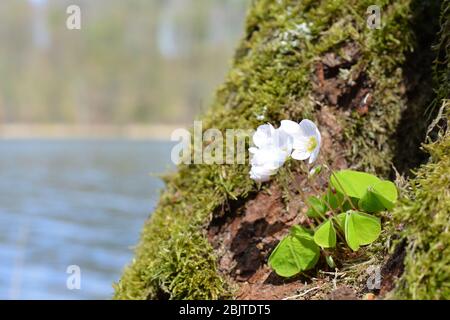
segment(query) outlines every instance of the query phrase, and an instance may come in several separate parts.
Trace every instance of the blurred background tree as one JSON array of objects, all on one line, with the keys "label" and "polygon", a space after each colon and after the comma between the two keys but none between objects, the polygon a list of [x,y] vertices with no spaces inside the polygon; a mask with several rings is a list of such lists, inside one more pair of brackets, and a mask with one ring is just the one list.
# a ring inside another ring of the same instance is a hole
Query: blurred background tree
[{"label": "blurred background tree", "polygon": [[[223,78],[236,43],[240,36],[248,0],[88,0],[1,0],[0,8],[0,123],[128,124],[133,123],[187,123],[209,103],[215,88]],[[80,5],[82,17],[82,30],[68,30],[66,26],[66,8],[72,4]]]}]

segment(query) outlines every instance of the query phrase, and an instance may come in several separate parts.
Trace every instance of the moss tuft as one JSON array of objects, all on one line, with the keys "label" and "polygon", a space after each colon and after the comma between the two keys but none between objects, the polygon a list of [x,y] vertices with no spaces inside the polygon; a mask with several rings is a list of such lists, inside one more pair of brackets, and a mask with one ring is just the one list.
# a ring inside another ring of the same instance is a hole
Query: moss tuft
[{"label": "moss tuft", "polygon": [[[395,294],[397,298],[416,299],[450,299],[450,234],[449,230],[450,222],[450,132],[447,127],[446,133],[441,136],[438,141],[427,145],[425,149],[430,153],[431,161],[417,170],[416,177],[411,181],[412,189],[412,198],[403,202],[394,212],[394,216],[398,223],[402,223],[405,227],[403,235],[408,241],[407,254],[405,260],[405,270]],[[450,104],[448,100],[442,107],[446,108],[447,126],[450,122]]]},{"label": "moss tuft", "polygon": [[397,223],[404,225],[403,238],[407,239],[408,243],[404,273],[394,294],[395,298],[410,299],[450,299],[450,187],[450,99],[450,44],[450,0],[443,1],[442,10],[440,40],[437,46],[438,56],[435,66],[435,79],[438,86],[436,103],[433,105],[441,104],[439,115],[433,123],[429,137],[436,142],[427,143],[424,148],[430,155],[430,162],[417,170],[415,178],[410,181],[412,189],[410,198],[406,200],[394,211],[394,217]]}]

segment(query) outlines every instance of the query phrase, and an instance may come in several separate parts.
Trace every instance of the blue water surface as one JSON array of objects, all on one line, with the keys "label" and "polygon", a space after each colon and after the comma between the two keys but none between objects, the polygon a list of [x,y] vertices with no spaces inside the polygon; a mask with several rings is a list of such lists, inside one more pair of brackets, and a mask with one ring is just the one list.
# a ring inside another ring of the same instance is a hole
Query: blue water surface
[{"label": "blue water surface", "polygon": [[[0,299],[110,299],[113,292],[112,283],[118,280],[124,266],[132,260],[132,247],[138,242],[139,234],[144,222],[154,208],[163,184],[158,176],[173,169],[170,159],[171,142],[154,141],[149,142],[125,141],[80,141],[68,140],[54,141],[32,140],[26,141],[0,141]],[[81,289],[69,290],[66,284],[68,278],[67,267],[75,265],[81,269]]]}]

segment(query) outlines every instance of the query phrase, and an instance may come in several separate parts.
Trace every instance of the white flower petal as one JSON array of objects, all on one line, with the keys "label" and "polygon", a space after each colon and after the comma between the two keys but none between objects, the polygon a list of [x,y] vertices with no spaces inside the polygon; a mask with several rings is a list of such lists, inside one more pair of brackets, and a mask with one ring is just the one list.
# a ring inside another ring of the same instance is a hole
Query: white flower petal
[{"label": "white flower petal", "polygon": [[311,164],[317,160],[319,154],[320,148],[321,147],[317,147],[311,154],[310,158],[309,159],[309,164]]},{"label": "white flower petal", "polygon": [[304,160],[308,159],[311,155],[311,153],[305,150],[294,150],[291,156],[293,159],[300,160]]},{"label": "white flower petal", "polygon": [[320,132],[316,127],[316,134],[317,144],[317,148],[320,149],[321,145],[321,136]]},{"label": "white flower petal", "polygon": [[302,130],[303,135],[307,137],[316,136],[318,131],[317,126],[311,120],[305,119],[301,121],[299,125],[300,127],[301,132]]},{"label": "white flower petal", "polygon": [[268,124],[266,124],[258,127],[256,131],[253,136],[253,141],[254,145],[258,147],[262,147],[270,143],[271,138],[275,129],[274,129],[272,125]]},{"label": "white flower petal", "polygon": [[256,166],[263,165],[265,161],[265,157],[263,153],[261,151],[257,151],[251,158],[250,163],[252,166]]},{"label": "white flower petal", "polygon": [[266,175],[268,176],[276,174],[277,170],[277,169],[266,166],[253,166],[252,169],[252,171],[259,175],[265,176]]},{"label": "white flower petal", "polygon": [[298,136],[294,137],[293,144],[293,149],[296,150],[305,150],[305,152],[308,148],[309,138],[302,135],[296,135]]},{"label": "white flower petal", "polygon": [[255,166],[263,166],[267,161],[268,157],[272,156],[272,151],[271,153],[270,149],[262,148],[260,149],[259,149],[254,153],[252,158],[251,160],[251,164]]},{"label": "white flower petal", "polygon": [[259,176],[252,173],[250,173],[250,178],[255,181],[258,182],[265,182],[270,180],[270,176]]},{"label": "white flower petal", "polygon": [[269,170],[266,168],[258,166],[253,166],[251,169],[250,174],[250,178],[258,182],[264,182],[269,180],[271,175],[275,174],[277,172],[275,171]]},{"label": "white flower petal", "polygon": [[321,136],[320,131],[319,131],[316,126],[316,133],[315,137],[317,142],[317,146],[316,147],[312,153],[311,157],[309,160],[309,162],[310,164],[316,161],[319,155],[320,150],[321,146]]},{"label": "white flower petal", "polygon": [[280,129],[290,135],[293,135],[299,132],[300,131],[300,127],[298,123],[290,120],[282,120],[281,122]]},{"label": "white flower petal", "polygon": [[270,146],[262,148],[256,150],[258,151],[251,156],[250,162],[252,166],[259,166],[268,168],[270,170],[276,170],[281,167],[289,156],[291,151],[288,152],[284,150],[276,148]]},{"label": "white flower petal", "polygon": [[279,149],[288,153],[290,153],[292,150],[293,138],[288,134],[282,130],[279,129],[278,128],[273,137],[273,146],[275,149]]},{"label": "white flower petal", "polygon": [[271,159],[274,166],[275,167],[280,168],[284,163],[287,159],[290,153],[282,151],[277,150],[277,151],[273,153],[272,159]]}]

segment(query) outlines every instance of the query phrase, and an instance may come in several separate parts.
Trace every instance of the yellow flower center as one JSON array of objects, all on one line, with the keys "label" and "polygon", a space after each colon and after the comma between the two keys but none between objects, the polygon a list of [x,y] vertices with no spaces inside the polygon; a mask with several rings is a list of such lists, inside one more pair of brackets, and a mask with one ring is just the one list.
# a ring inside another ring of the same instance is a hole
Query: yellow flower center
[{"label": "yellow flower center", "polygon": [[307,151],[310,152],[310,153],[314,151],[318,144],[316,138],[314,137],[310,137],[307,145]]}]

